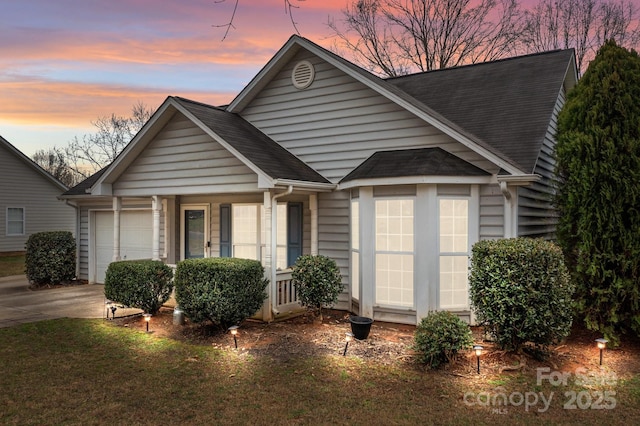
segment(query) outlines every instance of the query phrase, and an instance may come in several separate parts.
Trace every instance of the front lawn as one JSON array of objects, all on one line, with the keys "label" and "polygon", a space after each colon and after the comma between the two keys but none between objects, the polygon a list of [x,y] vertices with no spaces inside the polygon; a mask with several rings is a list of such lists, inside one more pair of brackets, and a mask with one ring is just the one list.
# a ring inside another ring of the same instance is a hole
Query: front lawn
[{"label": "front lawn", "polygon": [[[0,376],[0,424],[285,424],[470,424],[631,424],[640,417],[640,382],[635,375],[618,374],[605,366],[580,385],[571,374],[566,384],[555,382],[554,368],[539,384],[531,371],[478,374],[473,369],[429,371],[409,362],[385,364],[353,355],[341,356],[340,350],[330,354],[277,356],[226,346],[180,341],[145,332],[139,327],[118,325],[116,321],[62,319],[0,329],[2,372]],[[637,364],[638,353],[625,353]],[[544,399],[552,402],[544,412]],[[502,393],[508,404],[500,404]]]},{"label": "front lawn", "polygon": [[0,277],[3,277],[17,275],[25,275],[25,257],[22,253],[22,255],[0,255]]}]

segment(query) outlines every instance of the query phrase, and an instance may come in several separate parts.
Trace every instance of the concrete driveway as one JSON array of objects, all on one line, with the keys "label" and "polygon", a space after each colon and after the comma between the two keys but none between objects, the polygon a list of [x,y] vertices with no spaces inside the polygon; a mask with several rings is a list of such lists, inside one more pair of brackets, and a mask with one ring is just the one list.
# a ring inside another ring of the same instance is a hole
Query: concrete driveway
[{"label": "concrete driveway", "polygon": [[[13,326],[24,323],[65,317],[72,318],[105,318],[106,310],[103,285],[84,285],[62,288],[47,289],[34,291],[29,289],[29,285],[25,276],[0,277],[0,328]],[[115,315],[118,316],[141,311],[130,309],[119,309]]]}]

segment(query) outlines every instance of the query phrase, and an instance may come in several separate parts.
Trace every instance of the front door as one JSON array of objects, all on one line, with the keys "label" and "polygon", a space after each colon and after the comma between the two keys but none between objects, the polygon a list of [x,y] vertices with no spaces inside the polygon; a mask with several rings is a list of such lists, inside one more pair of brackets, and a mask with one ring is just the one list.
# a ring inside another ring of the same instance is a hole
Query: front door
[{"label": "front door", "polygon": [[209,257],[210,242],[209,225],[209,206],[204,204],[202,205],[181,205],[181,259],[200,258]]}]

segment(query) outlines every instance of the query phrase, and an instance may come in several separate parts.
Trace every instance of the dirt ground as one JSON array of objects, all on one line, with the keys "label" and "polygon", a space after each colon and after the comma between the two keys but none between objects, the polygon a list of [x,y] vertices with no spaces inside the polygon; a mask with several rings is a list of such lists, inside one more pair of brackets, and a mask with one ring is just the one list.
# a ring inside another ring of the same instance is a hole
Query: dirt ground
[{"label": "dirt ground", "polygon": [[[257,356],[261,355],[284,361],[299,356],[326,355],[344,355],[346,333],[351,331],[348,312],[325,309],[322,322],[316,321],[309,313],[282,321],[269,323],[247,320],[239,328],[237,338],[239,352]],[[483,339],[484,334],[480,326],[472,328],[475,343],[484,346],[484,351],[481,360],[483,375],[496,375],[511,370],[535,373],[536,367],[546,367],[560,371],[574,371],[578,368],[595,371],[599,369],[599,353],[594,340],[601,336],[576,325],[565,342],[552,348],[551,353],[539,360],[531,356],[505,353],[497,349],[493,343]],[[412,345],[415,326],[387,323],[375,321],[366,340],[351,340],[346,355],[383,364],[410,364],[416,367],[416,357]],[[184,325],[173,325],[173,310],[164,308],[150,320],[149,331],[156,335],[200,345],[210,345],[217,348],[235,350],[233,336],[209,325],[192,324],[186,319]],[[604,353],[604,365],[619,376],[631,376],[640,374],[640,339],[632,336],[623,336],[620,346],[615,349],[607,348]],[[457,361],[445,367],[447,374],[462,375],[476,374],[476,357],[469,351],[460,355]],[[146,325],[141,315],[114,320],[116,324],[134,329],[145,330]]]}]

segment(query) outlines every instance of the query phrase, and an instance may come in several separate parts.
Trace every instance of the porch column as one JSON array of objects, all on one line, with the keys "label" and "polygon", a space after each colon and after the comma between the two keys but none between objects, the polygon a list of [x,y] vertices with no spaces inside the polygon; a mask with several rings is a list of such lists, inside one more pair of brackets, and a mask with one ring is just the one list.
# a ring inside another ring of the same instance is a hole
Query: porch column
[{"label": "porch column", "polygon": [[371,318],[373,318],[373,308],[375,301],[375,288],[376,284],[375,277],[375,206],[372,187],[361,187],[359,193],[360,244],[361,256],[360,304],[360,315]]},{"label": "porch column", "polygon": [[417,321],[418,322],[430,312],[438,308],[438,287],[439,279],[438,275],[437,228],[437,186],[432,184],[417,184],[417,191],[414,226],[415,228],[414,293]]},{"label": "porch column", "polygon": [[112,261],[117,261],[121,260],[120,253],[120,217],[121,209],[122,205],[120,197],[114,197],[113,200],[113,251]]},{"label": "porch column", "polygon": [[311,225],[311,245],[310,249],[311,251],[311,255],[318,255],[318,211],[317,194],[309,194],[309,205]]},{"label": "porch column", "polygon": [[263,195],[264,217],[265,253],[265,265],[265,277],[269,281],[267,293],[267,297],[263,306],[263,312],[262,316],[264,321],[270,321],[273,319],[272,314],[272,301],[274,301],[273,294],[273,289],[275,286],[275,268],[273,268],[272,261],[272,208],[271,194],[269,191],[265,191]]},{"label": "porch column", "polygon": [[152,260],[160,260],[160,214],[162,207],[162,199],[158,196],[153,196],[152,199],[153,224],[152,237]]}]

